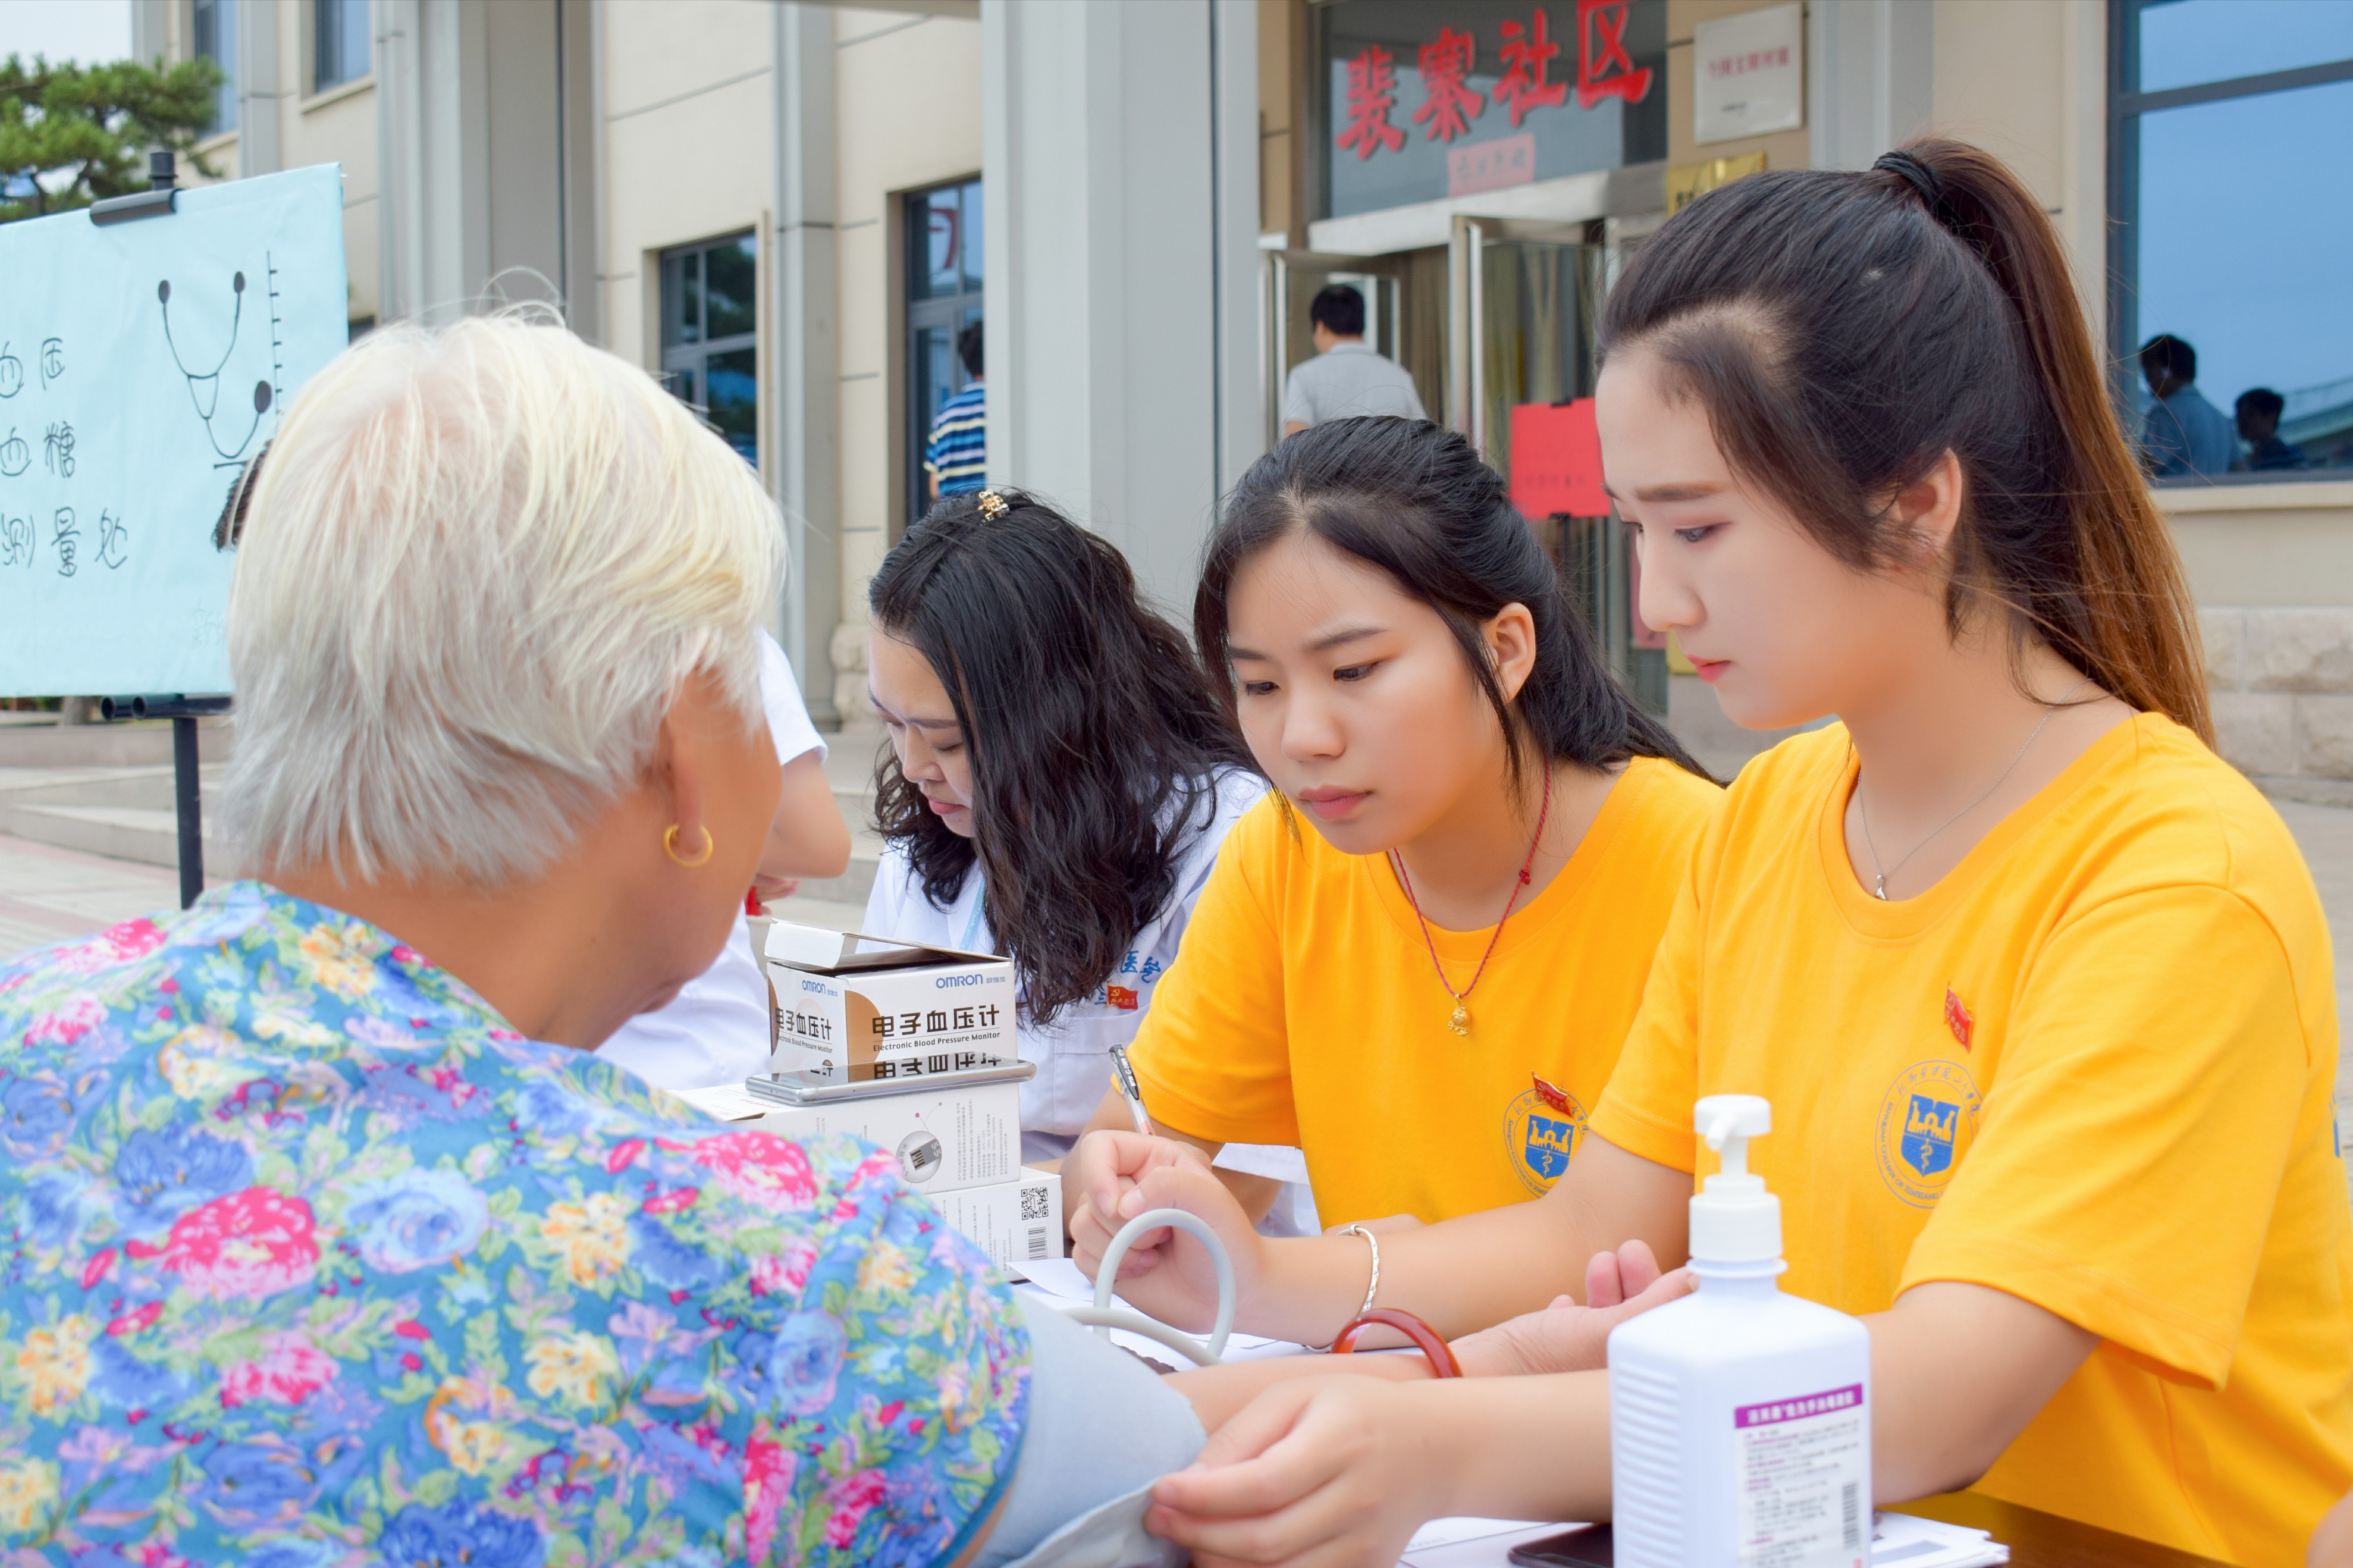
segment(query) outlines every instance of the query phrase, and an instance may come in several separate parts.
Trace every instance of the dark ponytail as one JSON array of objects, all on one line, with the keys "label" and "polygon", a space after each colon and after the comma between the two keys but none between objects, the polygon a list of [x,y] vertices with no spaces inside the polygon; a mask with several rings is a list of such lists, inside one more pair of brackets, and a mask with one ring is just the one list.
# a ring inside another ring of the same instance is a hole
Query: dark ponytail
[{"label": "dark ponytail", "polygon": [[1645,242],[1605,306],[1599,337],[1603,356],[1640,345],[1709,411],[1716,439],[1733,467],[1782,503],[1828,551],[1854,567],[1883,568],[1909,553],[1886,512],[1891,500],[1953,451],[1965,477],[1964,510],[1950,561],[1947,624],[1957,634],[1974,598],[2007,607],[2018,634],[2037,636],[2110,693],[2213,740],[2193,608],[2169,535],[2118,425],[2059,240],[2039,204],[1998,159],[1961,142],[1915,140],[1867,172],[1801,171],[1752,174],[1696,200]]},{"label": "dark ponytail", "polygon": [[[1318,425],[1288,438],[1252,466],[1233,492],[1209,543],[1195,603],[1196,638],[1230,710],[1234,696],[1229,657],[1229,603],[1234,579],[1248,560],[1301,529],[1345,553],[1380,568],[1404,594],[1432,607],[1450,626],[1474,679],[1502,724],[1511,780],[1521,781],[1530,743],[1542,757],[1600,769],[1641,754],[1662,758],[1706,777],[1661,721],[1641,709],[1608,672],[1584,619],[1570,605],[1556,570],[1509,500],[1503,479],[1461,436],[1424,421],[1371,416]],[[1482,625],[1514,602],[1528,608],[1535,632],[1535,662],[1516,697],[1506,700],[1482,639]]]}]

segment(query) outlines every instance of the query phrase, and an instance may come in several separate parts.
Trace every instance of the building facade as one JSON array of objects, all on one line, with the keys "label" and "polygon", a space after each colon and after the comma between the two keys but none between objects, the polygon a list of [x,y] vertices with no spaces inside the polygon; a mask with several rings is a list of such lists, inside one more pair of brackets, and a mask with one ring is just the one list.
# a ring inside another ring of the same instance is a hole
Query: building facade
[{"label": "building facade", "polygon": [[[211,152],[230,176],[334,160],[344,168],[353,327],[546,297],[584,333],[662,375],[762,471],[789,519],[794,568],[777,624],[820,721],[860,719],[865,582],[928,498],[921,453],[930,414],[971,379],[954,345],[966,324],[983,322],[989,476],[1043,493],[1121,543],[1151,592],[1180,613],[1219,496],[1272,440],[1283,375],[1308,354],[1307,300],[1325,282],[1351,282],[1367,300],[1369,340],[1411,372],[1425,405],[1512,473],[1517,421],[1590,394],[1592,312],[1616,270],[1679,200],[1757,168],[1857,167],[1924,129],[1978,141],[2016,166],[2063,235],[2129,422],[2153,416],[2138,345],[2158,333],[2197,344],[2211,394],[2241,431],[2223,468],[2158,478],[2200,605],[2225,753],[2252,772],[2323,795],[2353,779],[2353,294],[2340,284],[2353,208],[2324,160],[2353,128],[2353,0],[2269,6],[2188,0],[901,0],[863,7],[750,0],[134,0],[142,55],[213,54],[231,73]],[[1618,665],[1646,699],[1705,731],[1665,645],[1634,619],[1619,530],[1570,507],[1536,525],[1578,583]]]}]

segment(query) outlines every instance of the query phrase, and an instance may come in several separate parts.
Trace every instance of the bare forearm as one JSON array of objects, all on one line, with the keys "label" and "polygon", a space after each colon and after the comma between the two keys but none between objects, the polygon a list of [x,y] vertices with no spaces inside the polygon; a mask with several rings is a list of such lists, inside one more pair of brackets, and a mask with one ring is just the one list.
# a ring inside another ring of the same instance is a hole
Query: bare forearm
[{"label": "bare forearm", "polygon": [[1606,1372],[1582,1372],[1543,1376],[1433,1381],[1403,1391],[1438,1440],[1437,1450],[1454,1456],[1454,1470],[1446,1505],[1447,1513],[1486,1518],[1591,1521],[1609,1518],[1611,1500],[1609,1384]]},{"label": "bare forearm", "polygon": [[[1377,1304],[1410,1310],[1450,1339],[1545,1306],[1564,1291],[1581,1295],[1584,1263],[1597,1247],[1563,1224],[1566,1215],[1534,1202],[1459,1217],[1440,1224],[1381,1236]],[[1267,1244],[1267,1273],[1236,1323],[1248,1331],[1312,1343],[1324,1343],[1362,1308],[1370,1279],[1372,1249],[1364,1237],[1346,1233]]]},{"label": "bare forearm", "polygon": [[1431,1381],[1428,1362],[1419,1354],[1366,1354],[1339,1358],[1310,1354],[1227,1363],[1176,1373],[1168,1378],[1169,1386],[1188,1399],[1206,1430],[1216,1430],[1265,1389],[1303,1377],[1356,1374],[1398,1382]]},{"label": "bare forearm", "polygon": [[[1873,1488],[1877,1502],[1891,1504],[1965,1488],[1981,1477],[2098,1344],[2096,1336],[2031,1303],[1988,1287],[1937,1281],[1907,1290],[1892,1310],[1863,1319],[1872,1335]],[[1966,1378],[1954,1373],[1963,1365],[1976,1370]]]}]

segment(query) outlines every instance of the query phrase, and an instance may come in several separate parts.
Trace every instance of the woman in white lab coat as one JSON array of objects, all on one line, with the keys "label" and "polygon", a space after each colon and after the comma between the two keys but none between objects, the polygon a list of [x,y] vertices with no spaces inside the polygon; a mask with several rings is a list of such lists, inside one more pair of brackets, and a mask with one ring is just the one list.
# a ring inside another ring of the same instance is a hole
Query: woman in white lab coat
[{"label": "woman in white lab coat", "polygon": [[[1132,1040],[1169,964],[1227,829],[1265,790],[1185,638],[1140,598],[1130,566],[1110,542],[1016,490],[986,490],[946,498],[890,553],[871,586],[870,689],[892,743],[878,763],[878,818],[887,844],[862,929],[901,941],[1011,955],[1020,993],[1018,1055],[1039,1068],[1022,1100],[1024,1161],[1053,1161],[1065,1153],[1107,1090],[1110,1047]],[[1244,1169],[1290,1175],[1280,1151]]]}]

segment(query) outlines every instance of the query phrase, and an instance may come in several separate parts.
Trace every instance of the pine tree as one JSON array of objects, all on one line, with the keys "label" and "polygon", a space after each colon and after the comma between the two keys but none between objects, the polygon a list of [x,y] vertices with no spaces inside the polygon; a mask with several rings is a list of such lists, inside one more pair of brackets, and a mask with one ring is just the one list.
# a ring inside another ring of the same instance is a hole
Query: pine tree
[{"label": "pine tree", "polygon": [[28,65],[12,52],[0,65],[0,223],[80,208],[96,199],[148,189],[144,155],[151,149],[171,149],[209,178],[218,174],[193,149],[210,126],[222,70],[211,60],[196,59],[166,68],[127,61],[85,67],[69,63],[52,66],[37,55]]}]

